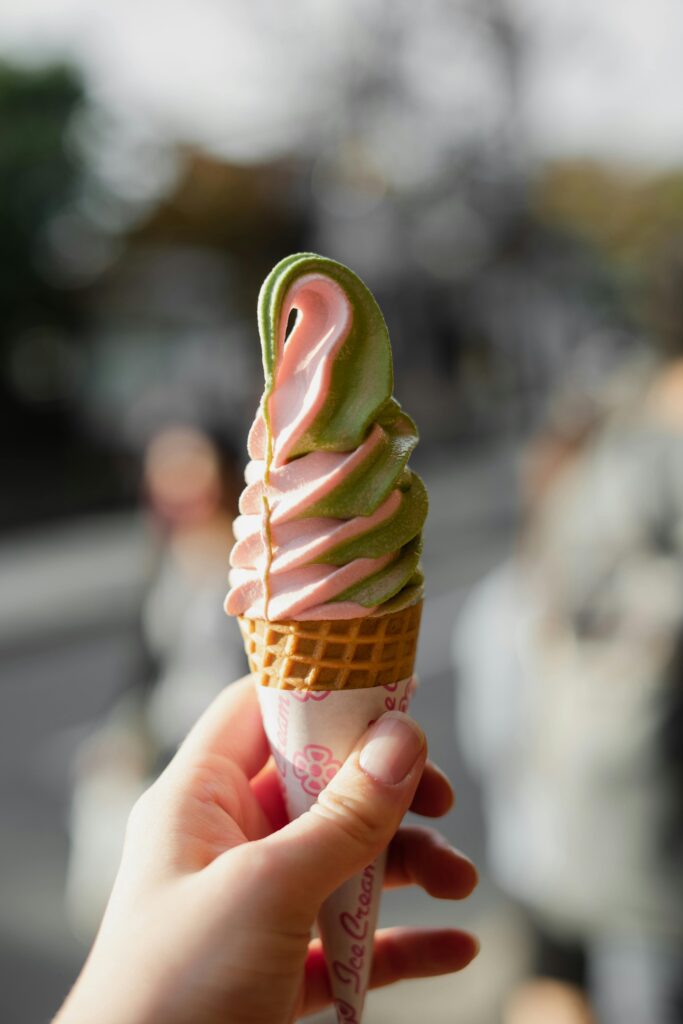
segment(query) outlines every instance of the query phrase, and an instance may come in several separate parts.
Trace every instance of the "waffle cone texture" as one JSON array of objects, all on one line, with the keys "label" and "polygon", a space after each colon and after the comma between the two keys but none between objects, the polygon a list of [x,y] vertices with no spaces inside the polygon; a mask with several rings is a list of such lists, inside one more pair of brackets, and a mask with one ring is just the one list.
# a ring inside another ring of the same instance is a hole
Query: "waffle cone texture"
[{"label": "waffle cone texture", "polygon": [[413,672],[422,608],[422,601],[385,615],[339,620],[269,622],[262,619],[238,618],[250,669],[260,685],[289,690],[330,690],[359,689],[395,683],[410,676]]}]

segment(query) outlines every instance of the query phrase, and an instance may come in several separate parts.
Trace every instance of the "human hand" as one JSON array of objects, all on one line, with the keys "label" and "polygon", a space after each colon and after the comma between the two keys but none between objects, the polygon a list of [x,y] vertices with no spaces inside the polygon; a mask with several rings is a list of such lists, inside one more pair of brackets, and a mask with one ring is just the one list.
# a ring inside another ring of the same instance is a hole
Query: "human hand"
[{"label": "human hand", "polygon": [[[410,827],[396,831],[407,808],[434,818],[447,812],[453,801],[448,779],[426,760],[426,744],[421,729],[400,712],[390,712],[372,726],[310,811],[288,824],[277,777],[264,733],[253,682],[248,676],[225,690],[199,721],[165,771],[137,803],[130,817],[121,865],[97,939],[81,975],[54,1024],[238,1024],[285,1024],[328,1005],[331,996],[321,945],[309,935],[322,901],[342,883],[367,865],[390,843],[386,874],[387,886],[418,884],[434,897],[458,900],[473,891],[477,878],[475,867],[432,830]],[[464,967],[477,953],[477,940],[458,930],[389,929],[376,934],[370,987],[378,987],[400,979],[448,973]]]}]

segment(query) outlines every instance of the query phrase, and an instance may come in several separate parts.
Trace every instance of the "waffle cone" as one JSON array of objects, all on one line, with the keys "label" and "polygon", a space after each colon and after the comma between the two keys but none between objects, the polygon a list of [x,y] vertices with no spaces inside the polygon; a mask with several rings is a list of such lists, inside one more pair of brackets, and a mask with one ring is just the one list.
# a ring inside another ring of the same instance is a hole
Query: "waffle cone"
[{"label": "waffle cone", "polygon": [[281,689],[334,690],[367,688],[395,683],[412,675],[414,665],[422,608],[422,601],[384,615],[338,620],[270,622],[262,619],[238,618],[250,669],[261,685]]}]

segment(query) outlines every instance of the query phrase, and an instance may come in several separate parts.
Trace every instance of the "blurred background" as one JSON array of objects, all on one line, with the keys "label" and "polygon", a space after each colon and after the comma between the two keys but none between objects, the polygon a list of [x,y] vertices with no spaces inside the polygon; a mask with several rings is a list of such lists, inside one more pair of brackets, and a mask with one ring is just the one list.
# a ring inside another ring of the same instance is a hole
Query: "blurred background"
[{"label": "blurred background", "polygon": [[427,588],[415,712],[428,730],[433,756],[454,778],[459,800],[443,831],[481,865],[482,885],[464,905],[439,905],[410,890],[386,897],[383,921],[460,922],[482,936],[482,955],[461,977],[402,985],[369,998],[368,1021],[396,1021],[419,1010],[432,1024],[568,1024],[587,1021],[660,1024],[683,1020],[683,826],[683,453],[683,135],[681,123],[683,8],[673,0],[597,4],[584,0],[389,0],[276,3],[272,0],[91,4],[83,0],[28,0],[0,6],[0,817],[0,1018],[19,1024],[50,1018],[79,970],[106,898],[128,808],[217,689],[245,669],[236,627],[221,611],[246,435],[263,386],[255,314],[259,282],[290,251],[313,250],[346,262],[366,280],[386,314],[394,352],[397,397],[419,424],[422,440],[414,462],[432,497],[424,553]]}]

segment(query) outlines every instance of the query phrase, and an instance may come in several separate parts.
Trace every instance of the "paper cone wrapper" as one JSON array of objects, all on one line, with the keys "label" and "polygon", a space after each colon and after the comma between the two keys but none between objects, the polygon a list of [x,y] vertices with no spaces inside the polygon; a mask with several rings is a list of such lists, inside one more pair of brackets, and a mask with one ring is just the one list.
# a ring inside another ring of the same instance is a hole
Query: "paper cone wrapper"
[{"label": "paper cone wrapper", "polygon": [[[361,689],[339,690],[287,690],[258,685],[257,689],[265,729],[277,767],[290,819],[302,814],[314,804],[321,791],[334,776],[369,725],[388,710],[407,711],[415,679],[411,676],[398,682]],[[383,884],[385,853],[332,894],[322,906],[318,920],[338,1021],[360,1023],[372,960],[374,934]]]}]

